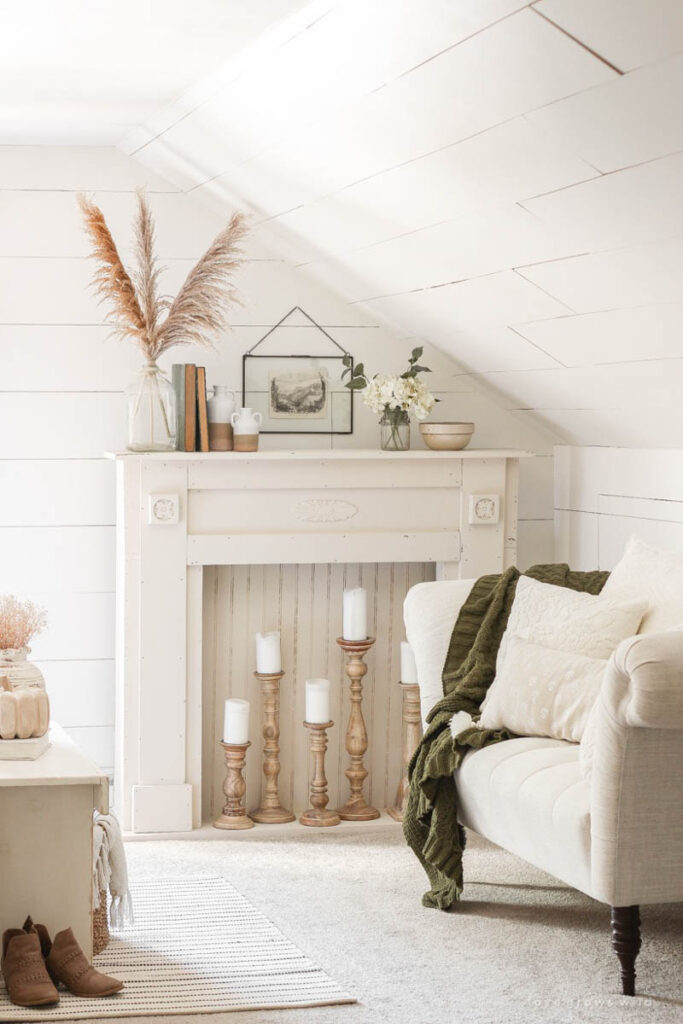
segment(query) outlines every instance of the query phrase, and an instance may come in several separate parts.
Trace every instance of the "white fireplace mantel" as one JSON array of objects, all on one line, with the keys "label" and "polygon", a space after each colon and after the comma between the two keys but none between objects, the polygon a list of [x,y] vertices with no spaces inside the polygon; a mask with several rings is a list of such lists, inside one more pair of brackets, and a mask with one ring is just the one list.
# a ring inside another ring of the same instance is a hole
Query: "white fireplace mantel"
[{"label": "white fireplace mantel", "polygon": [[[182,832],[201,825],[202,571],[204,565],[224,565],[351,562],[435,562],[438,578],[464,578],[501,570],[515,561],[519,458],[531,456],[527,451],[470,449],[459,452],[414,451],[401,453],[349,449],[270,451],[254,453],[112,453],[117,469],[117,684],[115,799],[124,830],[135,832]],[[484,504],[493,521],[477,522],[471,497],[499,499]]]}]

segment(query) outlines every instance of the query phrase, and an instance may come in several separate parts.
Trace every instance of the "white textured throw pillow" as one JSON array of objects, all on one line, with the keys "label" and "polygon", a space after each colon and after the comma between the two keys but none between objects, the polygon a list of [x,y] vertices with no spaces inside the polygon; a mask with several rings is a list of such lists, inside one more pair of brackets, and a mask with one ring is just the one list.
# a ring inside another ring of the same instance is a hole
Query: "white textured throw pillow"
[{"label": "white textured throw pillow", "polygon": [[519,735],[544,736],[579,743],[598,693],[608,659],[595,659],[569,651],[555,650],[513,635],[509,638],[507,652],[502,668],[489,689],[479,724],[483,728],[497,729],[506,728]]},{"label": "white textured throw pillow", "polygon": [[524,575],[519,578],[506,630],[499,649],[495,678],[481,706],[480,725],[485,728],[507,728],[520,735],[537,735],[579,741],[597,694],[607,660],[622,640],[636,633],[649,604],[644,599],[622,602],[540,582]]},{"label": "white textured throw pillow", "polygon": [[601,594],[614,600],[646,599],[649,606],[638,632],[647,633],[667,630],[680,624],[683,620],[683,554],[663,551],[646,545],[635,535],[629,539],[623,556],[610,575]]},{"label": "white textured throw pillow", "polygon": [[497,674],[502,667],[510,636],[519,636],[550,648],[579,653],[592,658],[607,659],[622,640],[636,633],[648,606],[647,599],[630,597],[620,601],[605,596],[605,587],[600,595],[593,595],[538,581],[523,575],[519,579],[507,626],[499,648],[496,668]]}]

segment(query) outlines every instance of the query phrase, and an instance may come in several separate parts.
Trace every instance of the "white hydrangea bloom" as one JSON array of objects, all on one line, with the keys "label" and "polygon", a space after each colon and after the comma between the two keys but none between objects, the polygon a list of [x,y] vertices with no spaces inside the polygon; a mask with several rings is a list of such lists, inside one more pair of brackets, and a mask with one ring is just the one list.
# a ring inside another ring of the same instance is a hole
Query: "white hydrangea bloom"
[{"label": "white hydrangea bloom", "polygon": [[412,377],[407,378],[378,374],[368,382],[368,386],[364,389],[363,396],[366,406],[376,413],[381,413],[387,410],[401,410],[415,415],[418,420],[424,420],[429,414],[435,403],[435,399],[422,381]]}]

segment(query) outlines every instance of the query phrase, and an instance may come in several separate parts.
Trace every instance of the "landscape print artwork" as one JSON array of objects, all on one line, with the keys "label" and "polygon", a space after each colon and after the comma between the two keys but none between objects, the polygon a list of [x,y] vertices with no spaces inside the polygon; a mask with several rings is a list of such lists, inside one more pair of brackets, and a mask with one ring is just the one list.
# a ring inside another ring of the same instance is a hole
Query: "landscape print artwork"
[{"label": "landscape print artwork", "polygon": [[324,419],[328,416],[329,384],[327,370],[322,367],[289,371],[279,370],[269,372],[269,413],[272,418],[283,419]]}]

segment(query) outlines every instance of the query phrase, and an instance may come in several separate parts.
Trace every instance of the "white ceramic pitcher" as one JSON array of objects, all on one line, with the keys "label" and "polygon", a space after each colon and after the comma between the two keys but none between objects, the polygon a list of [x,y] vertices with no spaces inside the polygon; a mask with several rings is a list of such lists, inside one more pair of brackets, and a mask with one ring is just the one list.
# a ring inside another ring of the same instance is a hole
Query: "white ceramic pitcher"
[{"label": "white ceramic pitcher", "polygon": [[232,413],[231,420],[234,436],[234,451],[258,451],[258,437],[262,419],[261,413],[252,411],[251,407],[242,407],[239,412]]}]

